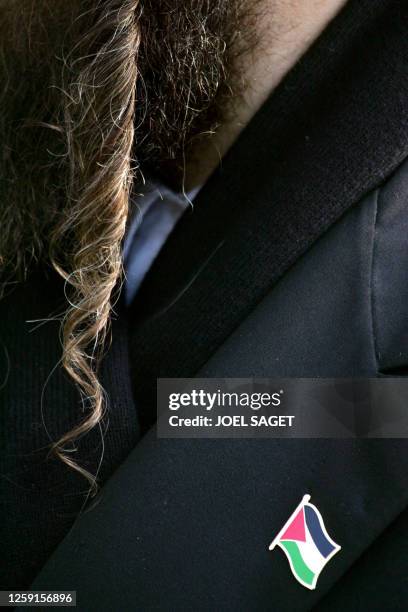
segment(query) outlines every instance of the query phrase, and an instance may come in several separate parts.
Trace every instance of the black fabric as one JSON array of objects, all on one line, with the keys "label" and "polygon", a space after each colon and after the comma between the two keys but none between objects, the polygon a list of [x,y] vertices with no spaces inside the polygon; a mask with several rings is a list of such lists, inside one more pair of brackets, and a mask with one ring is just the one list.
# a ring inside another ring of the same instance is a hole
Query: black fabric
[{"label": "black fabric", "polygon": [[[84,515],[50,560],[33,585],[32,589],[77,589],[78,612],[124,610],[196,611],[297,612],[309,610],[332,588],[335,594],[337,582],[362,554],[397,518],[408,503],[408,470],[403,468],[407,453],[406,441],[372,440],[158,440],[153,430],[144,438],[106,486],[98,503],[92,511]],[[317,590],[310,591],[296,583],[282,550],[268,551],[268,545],[290,516],[305,493],[309,493],[322,514],[329,533],[342,547],[320,576]],[[406,609],[406,588],[397,575],[389,578],[398,594],[394,599],[396,612]],[[375,595],[365,599],[365,610],[372,610],[375,603]],[[359,589],[359,583],[353,582],[353,589]],[[357,596],[354,590],[346,596]],[[380,564],[384,569],[389,561]]]},{"label": "black fabric", "polygon": [[[1,545],[0,584],[2,589],[19,589],[26,588],[72,525],[85,501],[88,490],[87,482],[60,461],[49,456],[50,445],[84,418],[79,396],[60,366],[61,349],[58,318],[65,310],[63,283],[51,270],[37,270],[28,282],[18,286],[0,302],[0,539]],[[103,462],[98,475],[102,484],[126,457],[138,439],[138,425],[129,382],[127,343],[127,332],[124,321],[113,321],[113,342],[101,373],[101,378],[110,398],[105,427]],[[78,450],[70,456],[95,475],[102,452],[100,432],[96,429],[78,443]]]},{"label": "black fabric", "polygon": [[330,225],[401,163],[408,152],[408,83],[405,77],[408,52],[406,29],[408,6],[406,2],[385,0],[352,0],[279,87],[243,133],[213,176],[196,198],[193,213],[186,213],[165,247],[135,300],[132,323],[132,357],[134,385],[144,429],[153,423],[156,377],[192,376],[274,284]]},{"label": "black fabric", "polygon": [[343,612],[348,609],[354,612],[364,612],[368,609],[372,612],[382,612],[390,610],[406,610],[408,599],[408,557],[407,544],[408,522],[408,514],[406,510],[390,527],[365,553],[337,584],[335,589],[327,595],[315,609],[316,612]]},{"label": "black fabric", "polygon": [[197,377],[316,377],[375,377],[379,375],[399,374],[408,363],[408,242],[405,228],[408,217],[408,160],[405,161],[383,186],[371,192],[317,241],[313,246],[278,282],[214,353],[198,373]]},{"label": "black fabric", "polygon": [[[386,185],[384,189],[379,192],[377,205],[375,249],[373,255],[373,292],[375,299],[373,306],[373,329],[379,370],[384,374],[403,373],[408,374],[408,217],[407,213],[408,205],[407,185],[408,181],[408,161],[395,178]],[[392,206],[387,205],[392,201]]]},{"label": "black fabric", "polygon": [[[407,442],[390,440],[246,440],[157,440],[153,430],[143,439],[106,486],[95,508],[81,519],[32,585],[37,589],[77,589],[79,610],[212,610],[276,610],[283,611],[321,609],[385,610],[388,598],[396,612],[407,609],[408,587],[406,580],[406,506],[408,499]],[[341,376],[370,375],[376,372],[369,307],[370,267],[377,199],[383,200],[383,214],[397,213],[398,201],[373,193],[332,228],[283,278],[268,297],[269,323],[261,321],[259,335],[254,321],[248,318],[255,340],[253,345],[248,344],[242,329],[231,350],[240,356],[231,365],[232,353],[221,349],[206,365],[214,376],[257,374],[261,362],[271,373],[283,368],[300,368],[296,347],[305,308],[328,304],[328,310],[315,313],[323,330],[321,338],[308,337],[309,354],[304,353],[309,376],[322,374],[323,363],[316,360],[319,352],[332,355],[332,365]],[[329,533],[343,548],[322,573],[316,591],[311,593],[296,583],[281,550],[269,554],[266,547],[306,491],[323,514]],[[294,353],[282,354],[279,365],[263,353],[256,340],[262,332],[267,339],[274,335],[275,349],[285,342]],[[384,187],[383,194],[393,192],[392,185],[408,190],[404,164]],[[279,327],[281,299],[294,322]],[[360,354],[360,368],[347,359],[347,350]],[[280,293],[281,284],[293,284],[292,291]],[[295,292],[299,312],[291,310]],[[333,275],[327,275],[331,262]]]},{"label": "black fabric", "polygon": [[[372,319],[372,255],[375,243],[375,226],[377,191],[367,195],[361,203],[350,211],[314,245],[278,282],[232,333],[199,371],[198,377],[306,377],[377,377],[378,368],[374,347]],[[393,208],[393,202],[389,202],[389,207]],[[389,308],[387,314],[393,313]]]}]

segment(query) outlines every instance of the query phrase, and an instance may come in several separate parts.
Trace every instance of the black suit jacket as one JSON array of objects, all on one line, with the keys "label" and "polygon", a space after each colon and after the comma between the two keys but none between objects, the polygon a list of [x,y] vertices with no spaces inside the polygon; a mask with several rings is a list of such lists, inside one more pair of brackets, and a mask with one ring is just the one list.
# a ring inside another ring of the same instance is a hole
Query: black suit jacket
[{"label": "black suit jacket", "polygon": [[[289,75],[245,131],[197,199],[194,214],[186,214],[160,256],[139,295],[131,319],[133,378],[141,424],[146,430],[155,418],[155,384],[157,376],[367,376],[403,372],[407,365],[406,277],[398,263],[406,254],[407,167],[403,163],[408,154],[407,7],[405,1],[352,1]],[[408,600],[406,507],[408,500],[407,442],[401,440],[157,440],[154,427],[141,441],[104,488],[96,505],[82,516],[34,582],[37,589],[77,589],[79,610],[344,610],[404,610]],[[343,548],[322,573],[316,591],[308,591],[294,581],[283,553],[268,553],[268,544],[306,492],[324,515],[327,530]]]}]

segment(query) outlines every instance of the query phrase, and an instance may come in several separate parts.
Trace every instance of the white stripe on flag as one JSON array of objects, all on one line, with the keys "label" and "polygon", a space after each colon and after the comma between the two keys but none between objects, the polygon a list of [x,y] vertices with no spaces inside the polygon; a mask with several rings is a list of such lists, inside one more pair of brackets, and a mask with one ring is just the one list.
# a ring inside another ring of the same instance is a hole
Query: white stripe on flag
[{"label": "white stripe on flag", "polygon": [[306,520],[305,522],[306,542],[301,542],[297,541],[298,546],[303,559],[305,563],[312,572],[316,574],[320,573],[326,563],[326,559],[323,557],[315,544],[313,539],[307,527]]}]

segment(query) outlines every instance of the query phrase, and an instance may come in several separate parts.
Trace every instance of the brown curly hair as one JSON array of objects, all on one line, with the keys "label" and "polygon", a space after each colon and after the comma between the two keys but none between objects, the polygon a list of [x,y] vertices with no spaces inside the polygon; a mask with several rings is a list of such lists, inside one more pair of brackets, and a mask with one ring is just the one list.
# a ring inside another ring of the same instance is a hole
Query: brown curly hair
[{"label": "brown curly hair", "polygon": [[181,152],[202,131],[215,129],[220,117],[213,102],[233,94],[230,85],[238,30],[234,26],[240,11],[240,2],[200,0],[44,0],[0,0],[0,60],[1,92],[0,134],[3,150],[0,162],[0,258],[2,291],[26,276],[33,263],[43,261],[50,263],[65,281],[67,308],[61,320],[62,365],[77,385],[87,409],[85,418],[53,445],[53,450],[65,463],[79,471],[95,486],[95,477],[75,462],[67,449],[74,440],[90,431],[104,417],[104,392],[98,377],[98,364],[106,347],[110,316],[122,275],[121,245],[127,223],[129,200],[139,163],[158,164],[173,161],[176,174]]}]

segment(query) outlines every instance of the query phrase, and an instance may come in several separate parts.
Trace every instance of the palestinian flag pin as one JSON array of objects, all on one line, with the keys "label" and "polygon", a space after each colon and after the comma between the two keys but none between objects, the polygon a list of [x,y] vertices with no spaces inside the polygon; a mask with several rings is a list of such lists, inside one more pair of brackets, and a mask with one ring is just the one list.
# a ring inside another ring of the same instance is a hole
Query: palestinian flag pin
[{"label": "palestinian flag pin", "polygon": [[329,560],[342,548],[331,539],[326,530],[322,516],[316,507],[310,503],[310,495],[304,495],[302,500],[288,520],[269,546],[269,551],[278,546],[285,552],[292,572],[300,584],[309,589],[315,589],[318,577]]}]

